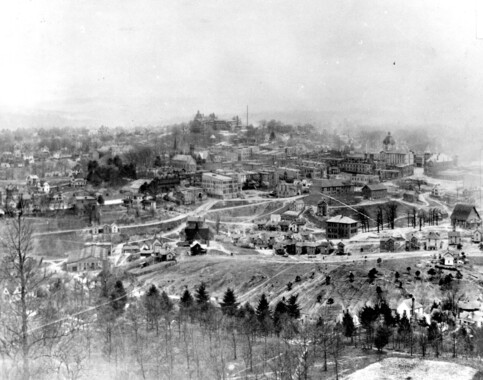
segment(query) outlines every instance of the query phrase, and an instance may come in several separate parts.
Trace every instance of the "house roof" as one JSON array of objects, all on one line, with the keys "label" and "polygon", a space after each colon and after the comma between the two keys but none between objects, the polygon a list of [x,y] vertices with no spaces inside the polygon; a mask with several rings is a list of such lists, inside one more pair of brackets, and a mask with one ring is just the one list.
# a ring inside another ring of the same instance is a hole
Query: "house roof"
[{"label": "house roof", "polygon": [[444,252],[442,256],[442,257],[446,257],[451,256],[452,258],[456,258],[454,257],[457,256],[448,250]]},{"label": "house roof", "polygon": [[326,221],[332,223],[349,224],[353,224],[358,222],[354,220],[353,219],[342,215],[338,215],[338,216],[333,217]]},{"label": "house roof", "polygon": [[428,239],[441,239],[441,237],[439,233],[437,232],[431,231],[427,236]]},{"label": "house roof", "polygon": [[384,190],[388,190],[387,189],[384,185],[380,184],[367,184],[361,189],[367,188],[372,191]]},{"label": "house roof", "polygon": [[451,215],[451,219],[454,220],[467,220],[470,215],[472,211],[474,211],[478,217],[479,220],[481,218],[480,217],[475,207],[475,206],[467,204],[456,204],[452,214]]},{"label": "house roof", "polygon": [[67,260],[67,263],[73,263],[89,258],[95,258],[101,260],[105,259],[108,253],[108,249],[106,248],[95,245],[91,245],[86,247],[79,251],[71,252]]},{"label": "house roof", "polygon": [[196,164],[196,161],[189,155],[183,155],[177,154],[179,155],[175,155],[172,159],[172,161],[183,161],[192,164]]}]

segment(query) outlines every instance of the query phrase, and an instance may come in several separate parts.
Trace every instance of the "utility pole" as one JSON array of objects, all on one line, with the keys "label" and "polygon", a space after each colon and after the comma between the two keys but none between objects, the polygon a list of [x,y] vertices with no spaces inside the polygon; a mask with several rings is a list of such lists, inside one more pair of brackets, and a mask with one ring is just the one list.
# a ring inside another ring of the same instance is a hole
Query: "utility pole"
[{"label": "utility pole", "polygon": [[248,127],[248,106],[247,104],[246,118],[246,127]]},{"label": "utility pole", "polygon": [[481,211],[482,205],[482,171],[482,149],[480,149],[480,186],[479,190],[480,200],[479,206]]}]

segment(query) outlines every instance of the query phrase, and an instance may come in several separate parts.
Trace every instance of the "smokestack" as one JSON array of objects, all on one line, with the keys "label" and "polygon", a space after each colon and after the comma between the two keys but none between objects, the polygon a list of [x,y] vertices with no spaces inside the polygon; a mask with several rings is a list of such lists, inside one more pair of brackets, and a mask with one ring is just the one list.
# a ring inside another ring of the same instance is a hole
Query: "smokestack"
[{"label": "smokestack", "polygon": [[414,312],[415,298],[413,297],[410,299],[412,300],[411,309],[411,315],[413,319],[414,317]]}]

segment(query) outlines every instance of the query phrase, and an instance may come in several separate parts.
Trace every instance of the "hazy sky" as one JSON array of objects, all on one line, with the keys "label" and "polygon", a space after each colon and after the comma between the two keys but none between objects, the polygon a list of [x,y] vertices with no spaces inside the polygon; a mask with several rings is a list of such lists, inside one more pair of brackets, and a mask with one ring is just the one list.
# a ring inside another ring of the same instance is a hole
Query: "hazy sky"
[{"label": "hazy sky", "polygon": [[76,1],[66,0],[13,0],[0,5],[0,110],[42,110],[111,125],[158,123],[175,118],[183,121],[197,111],[227,114],[242,113],[248,103],[253,112],[309,111],[342,115],[350,120],[396,124],[438,123],[475,126],[483,123],[483,39],[476,39],[476,1],[400,0],[227,1],[95,0]]}]

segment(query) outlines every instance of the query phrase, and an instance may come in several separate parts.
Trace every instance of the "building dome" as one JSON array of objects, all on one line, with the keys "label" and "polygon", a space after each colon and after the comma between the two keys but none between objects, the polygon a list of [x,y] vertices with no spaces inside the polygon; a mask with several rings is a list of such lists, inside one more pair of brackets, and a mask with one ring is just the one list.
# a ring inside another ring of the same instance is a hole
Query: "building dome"
[{"label": "building dome", "polygon": [[389,131],[388,134],[383,141],[383,144],[386,146],[392,145],[393,146],[395,145],[395,141],[391,135],[391,134]]}]

